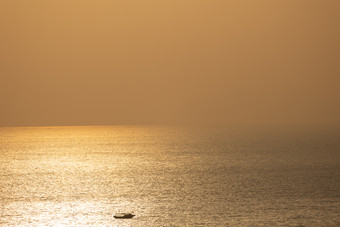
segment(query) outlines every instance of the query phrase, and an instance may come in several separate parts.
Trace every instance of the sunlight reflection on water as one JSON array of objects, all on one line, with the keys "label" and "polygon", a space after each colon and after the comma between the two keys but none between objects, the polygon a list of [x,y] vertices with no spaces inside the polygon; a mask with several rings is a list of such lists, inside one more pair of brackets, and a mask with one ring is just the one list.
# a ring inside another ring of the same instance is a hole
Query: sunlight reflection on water
[{"label": "sunlight reflection on water", "polygon": [[[0,168],[1,200],[0,225],[66,225],[175,226],[188,225],[192,226],[207,225],[320,225],[335,226],[340,224],[338,216],[340,212],[340,183],[339,140],[314,139],[293,135],[286,137],[253,136],[238,131],[218,130],[204,131],[173,128],[139,127],[48,127],[44,128],[0,128]],[[113,218],[114,213],[129,212],[136,214],[134,218],[121,220]]]}]

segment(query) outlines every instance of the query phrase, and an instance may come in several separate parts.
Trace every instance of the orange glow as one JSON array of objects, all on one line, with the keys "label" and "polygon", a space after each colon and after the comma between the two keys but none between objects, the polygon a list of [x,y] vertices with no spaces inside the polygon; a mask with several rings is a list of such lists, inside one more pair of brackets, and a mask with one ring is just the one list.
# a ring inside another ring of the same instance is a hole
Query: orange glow
[{"label": "orange glow", "polygon": [[0,126],[13,125],[73,125],[106,124],[239,123],[273,123],[340,124],[340,74],[338,61],[340,57],[339,32],[339,1],[273,1],[269,0],[253,1],[158,1],[154,0],[140,1],[113,1],[65,0],[53,1],[34,0],[30,1],[1,1],[0,6],[0,101],[1,105]]}]

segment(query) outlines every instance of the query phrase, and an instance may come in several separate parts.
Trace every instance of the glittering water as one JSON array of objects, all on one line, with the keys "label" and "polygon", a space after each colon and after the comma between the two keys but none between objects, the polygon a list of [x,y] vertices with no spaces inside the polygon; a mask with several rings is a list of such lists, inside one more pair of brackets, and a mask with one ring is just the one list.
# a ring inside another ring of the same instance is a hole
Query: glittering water
[{"label": "glittering water", "polygon": [[[0,225],[75,225],[164,226],[220,226],[237,225],[270,226],[274,225],[293,226],[340,226],[340,140],[337,134],[289,133],[278,133],[262,131],[229,130],[224,128],[196,129],[149,127],[38,127],[36,128],[0,128]],[[136,215],[133,219],[117,220],[112,217],[117,212],[132,212]]]}]

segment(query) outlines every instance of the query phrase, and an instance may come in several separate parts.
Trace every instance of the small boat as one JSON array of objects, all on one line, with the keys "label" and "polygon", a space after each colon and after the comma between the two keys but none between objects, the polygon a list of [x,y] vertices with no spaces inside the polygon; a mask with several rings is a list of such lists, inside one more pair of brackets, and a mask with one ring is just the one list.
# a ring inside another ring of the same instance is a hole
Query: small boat
[{"label": "small boat", "polygon": [[114,218],[127,219],[133,218],[135,215],[130,213],[118,213],[114,215]]}]

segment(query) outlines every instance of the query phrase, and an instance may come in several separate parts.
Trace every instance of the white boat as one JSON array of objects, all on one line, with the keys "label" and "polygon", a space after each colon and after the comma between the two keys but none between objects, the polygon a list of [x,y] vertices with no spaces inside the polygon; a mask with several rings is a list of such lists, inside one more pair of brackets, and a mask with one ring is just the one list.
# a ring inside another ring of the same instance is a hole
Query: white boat
[{"label": "white boat", "polygon": [[118,213],[114,215],[114,218],[127,219],[133,218],[135,215],[130,213]]}]

